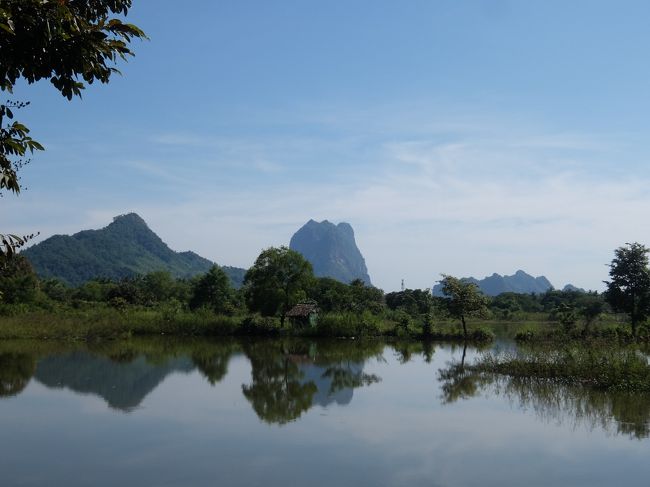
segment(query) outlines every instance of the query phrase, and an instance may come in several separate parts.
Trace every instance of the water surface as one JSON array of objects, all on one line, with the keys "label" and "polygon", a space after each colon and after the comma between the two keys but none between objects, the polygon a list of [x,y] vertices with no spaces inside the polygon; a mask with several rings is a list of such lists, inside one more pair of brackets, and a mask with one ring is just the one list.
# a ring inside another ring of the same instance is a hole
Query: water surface
[{"label": "water surface", "polygon": [[353,341],[260,340],[207,342],[151,339],[88,345],[65,345],[48,342],[7,342],[0,344],[0,469],[3,486],[85,485],[102,486],[324,485],[531,486],[565,485],[570,486],[648,485],[650,396],[645,395],[613,394],[528,380],[443,374],[456,361],[471,361],[480,351],[450,345],[394,344]]}]

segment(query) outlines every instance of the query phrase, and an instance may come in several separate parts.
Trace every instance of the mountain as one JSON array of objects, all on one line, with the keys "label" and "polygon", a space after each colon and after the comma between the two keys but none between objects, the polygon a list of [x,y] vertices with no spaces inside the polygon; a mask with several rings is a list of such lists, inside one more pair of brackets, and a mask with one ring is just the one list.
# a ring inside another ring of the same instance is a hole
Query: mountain
[{"label": "mountain", "polygon": [[[483,293],[489,296],[494,296],[506,292],[510,292],[528,294],[533,293],[540,294],[545,292],[553,287],[545,276],[534,277],[519,269],[513,276],[502,276],[495,273],[481,280],[473,278],[463,278],[464,281],[475,283]],[[443,296],[441,284],[436,284],[432,291],[434,296]]]},{"label": "mountain", "polygon": [[[21,252],[31,263],[37,273],[44,278],[54,277],[73,285],[79,285],[91,279],[101,277],[115,279],[162,270],[168,271],[175,277],[186,278],[206,272],[214,263],[192,252],[176,252],[170,249],[147,225],[143,219],[134,213],[116,216],[111,224],[99,230],[85,230],[71,236],[65,235],[55,235]],[[245,270],[231,267],[222,267],[236,287],[241,286]]]},{"label": "mountain", "polygon": [[566,284],[562,290],[565,292],[571,292],[586,293],[586,290],[582,288],[579,288],[569,283],[570,284]]},{"label": "mountain", "polygon": [[342,222],[336,225],[326,220],[319,223],[311,219],[291,237],[290,248],[302,254],[312,265],[317,277],[330,277],[346,283],[360,278],[367,286],[371,284],[365,261],[356,244],[352,227],[347,223]]}]

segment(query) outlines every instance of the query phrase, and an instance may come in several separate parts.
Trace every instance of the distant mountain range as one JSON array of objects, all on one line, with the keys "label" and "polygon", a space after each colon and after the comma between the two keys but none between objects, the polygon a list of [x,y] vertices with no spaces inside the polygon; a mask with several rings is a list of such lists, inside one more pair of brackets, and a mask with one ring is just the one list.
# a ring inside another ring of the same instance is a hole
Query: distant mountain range
[{"label": "distant mountain range", "polygon": [[[177,253],[171,249],[149,228],[144,220],[135,213],[116,216],[109,225],[99,230],[85,230],[72,235],[55,235],[21,252],[31,263],[37,273],[43,278],[57,278],[75,287],[94,278],[118,279],[163,270],[179,278],[188,278],[207,272],[215,263],[190,251]],[[353,228],[347,223],[334,224],[326,220],[319,222],[310,220],[293,235],[290,241],[290,248],[301,253],[312,265],[316,276],[333,278],[345,283],[358,279],[370,286],[371,282],[364,259],[356,244]],[[525,293],[544,293],[553,287],[545,276],[534,277],[519,269],[513,276],[495,274],[480,280],[470,277],[465,280],[476,284],[485,295],[495,296],[504,292]],[[235,287],[241,287],[247,269],[227,266],[221,266]],[[441,285],[436,283],[432,291],[435,296],[442,296]],[[568,283],[563,290],[585,292]]]},{"label": "distant mountain range", "polygon": [[[481,280],[471,277],[462,280],[476,284],[483,293],[489,296],[496,296],[502,293],[507,292],[529,294],[533,293],[540,294],[554,288],[547,278],[543,276],[534,277],[519,269],[514,275],[508,276],[506,275],[502,276],[496,273]],[[434,296],[443,296],[441,284],[436,284],[432,290]],[[570,291],[584,291],[568,283],[563,290]]]},{"label": "distant mountain range", "polygon": [[[71,236],[65,235],[55,235],[21,252],[31,263],[37,273],[44,278],[57,278],[71,285],[76,286],[94,278],[104,278],[117,279],[162,270],[170,272],[174,277],[187,278],[207,272],[215,263],[192,252],[176,252],[170,249],[147,225],[143,219],[133,212],[113,218],[113,223],[99,230],[85,230]],[[224,266],[223,268],[230,278],[235,288],[241,286],[246,269]]]},{"label": "distant mountain range", "polygon": [[290,240],[290,248],[302,254],[312,265],[317,277],[330,277],[345,283],[349,283],[356,279],[360,279],[369,286],[371,283],[365,261],[355,242],[354,232],[350,224],[342,222],[336,225],[326,220],[319,223],[311,219],[297,231]]}]

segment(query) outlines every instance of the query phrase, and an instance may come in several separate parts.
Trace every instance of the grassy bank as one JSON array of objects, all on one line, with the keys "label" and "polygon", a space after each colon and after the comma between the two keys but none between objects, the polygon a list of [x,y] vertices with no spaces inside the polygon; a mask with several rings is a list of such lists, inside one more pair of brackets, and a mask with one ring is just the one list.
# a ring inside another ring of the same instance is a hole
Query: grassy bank
[{"label": "grassy bank", "polygon": [[[189,311],[178,309],[129,308],[121,310],[107,306],[103,307],[98,306],[84,309],[67,309],[28,311],[0,317],[0,339],[44,339],[67,340],[116,339],[134,336],[168,335],[175,336],[259,336],[358,337],[384,336],[402,338],[456,341],[461,341],[465,338],[458,324],[447,322],[436,323],[425,329],[422,324],[401,322],[367,312],[359,313],[331,313],[322,315],[315,327],[302,327],[288,323],[282,328],[279,318],[256,315],[240,315],[228,316],[216,314],[207,310]],[[495,336],[488,328],[470,325],[468,340],[475,342],[489,342]]]},{"label": "grassy bank", "polygon": [[572,328],[568,329],[556,323],[552,323],[545,326],[535,326],[527,323],[522,325],[514,334],[514,339],[520,343],[554,343],[579,342],[592,342],[619,343],[623,344],[637,342],[646,343],[650,342],[650,326],[643,325],[638,328],[636,336],[633,334],[630,326],[619,321],[612,321],[603,322],[588,328]]}]

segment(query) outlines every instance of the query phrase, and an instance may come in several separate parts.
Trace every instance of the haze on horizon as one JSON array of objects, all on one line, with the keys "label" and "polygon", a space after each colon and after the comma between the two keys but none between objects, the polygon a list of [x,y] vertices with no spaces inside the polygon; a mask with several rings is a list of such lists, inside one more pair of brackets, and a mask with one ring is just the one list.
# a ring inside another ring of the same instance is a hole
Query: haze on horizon
[{"label": "haze on horizon", "polygon": [[67,102],[44,83],[15,89],[16,98],[33,103],[20,117],[46,147],[21,173],[27,192],[4,198],[4,225],[14,232],[41,232],[40,238],[108,225],[114,215],[135,211],[175,250],[192,250],[221,264],[248,268],[263,247],[287,244],[293,233],[310,219],[350,222],[374,284],[388,291],[397,290],[403,277],[410,288],[429,288],[443,273],[481,278],[492,273],[512,274],[518,269],[548,278],[558,288],[569,282],[585,289],[601,289],[615,248],[629,241],[650,244],[650,227],[644,224],[650,211],[649,121],[650,99],[647,95],[650,66],[642,61],[650,46],[649,3],[641,1],[518,2],[503,0],[470,0],[459,2],[338,1],[323,3],[293,1],[189,2],[181,11],[176,1],[136,2],[128,18],[147,32],[151,41],[133,44],[136,56],[108,86],[90,86],[82,100]]}]

